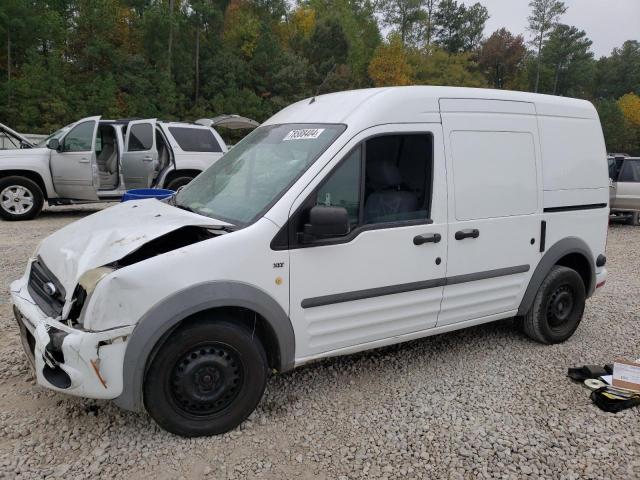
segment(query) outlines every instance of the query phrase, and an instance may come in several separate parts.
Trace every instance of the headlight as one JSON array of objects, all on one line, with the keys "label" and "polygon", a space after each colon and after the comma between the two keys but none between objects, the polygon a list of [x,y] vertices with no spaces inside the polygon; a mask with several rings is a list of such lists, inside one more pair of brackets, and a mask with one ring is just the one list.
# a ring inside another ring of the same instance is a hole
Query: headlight
[{"label": "headlight", "polygon": [[87,271],[81,275],[78,284],[85,290],[87,295],[90,295],[95,289],[98,283],[105,277],[114,271],[115,269],[107,267],[99,267],[94,269]]}]

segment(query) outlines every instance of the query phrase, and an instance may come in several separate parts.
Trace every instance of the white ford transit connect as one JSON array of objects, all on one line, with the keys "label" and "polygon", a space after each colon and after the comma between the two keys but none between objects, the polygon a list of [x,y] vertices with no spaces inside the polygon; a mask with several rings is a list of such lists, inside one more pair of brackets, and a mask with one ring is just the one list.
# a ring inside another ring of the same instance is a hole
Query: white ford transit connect
[{"label": "white ford transit connect", "polygon": [[29,262],[25,275],[11,285],[11,295],[27,355],[34,365],[38,383],[54,390],[92,398],[112,399],[126,410],[147,410],[164,429],[186,436],[217,434],[235,427],[251,413],[261,398],[269,370],[283,372],[315,359],[359,351],[515,316],[521,317],[524,331],[533,339],[550,345],[568,339],[579,325],[587,298],[606,281],[605,252],[609,199],[605,144],[595,108],[585,101],[514,92],[436,87],[402,87],[361,90],[325,95],[294,104],[272,117],[169,201],[145,200],[112,207],[69,225],[44,240]]}]

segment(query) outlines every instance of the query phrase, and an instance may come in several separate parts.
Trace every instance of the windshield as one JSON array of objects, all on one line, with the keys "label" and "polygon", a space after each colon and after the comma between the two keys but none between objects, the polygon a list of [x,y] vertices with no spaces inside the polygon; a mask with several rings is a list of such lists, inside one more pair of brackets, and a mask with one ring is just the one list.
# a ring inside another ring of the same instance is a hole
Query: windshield
[{"label": "windshield", "polygon": [[72,123],[58,130],[41,141],[35,146],[38,147],[46,147],[49,141],[54,138],[59,139],[68,131],[70,130],[70,128],[76,123]]},{"label": "windshield", "polygon": [[175,202],[176,206],[237,225],[245,225],[252,222],[280,196],[282,192],[292,184],[345,129],[345,125],[321,124],[286,124],[261,127],[255,130],[204,172],[185,187],[176,195]]}]

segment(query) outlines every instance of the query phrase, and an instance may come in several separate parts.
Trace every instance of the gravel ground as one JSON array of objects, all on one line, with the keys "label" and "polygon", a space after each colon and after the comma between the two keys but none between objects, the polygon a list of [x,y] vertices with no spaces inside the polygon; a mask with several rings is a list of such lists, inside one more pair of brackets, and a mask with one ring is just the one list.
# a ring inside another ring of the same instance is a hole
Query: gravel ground
[{"label": "gravel ground", "polygon": [[161,431],[147,415],[124,412],[109,403],[64,396],[36,386],[21,348],[6,291],[7,284],[21,274],[27,259],[41,238],[96,208],[73,207],[47,211],[36,221],[16,223],[0,222],[0,326],[6,331],[0,338],[0,478],[147,478],[157,480],[173,478],[265,478],[269,479],[424,478],[640,478],[640,407],[616,415],[604,413],[591,404],[587,389],[566,379],[566,368],[587,363],[604,364],[619,356],[640,357],[640,280],[640,228],[612,225],[608,239],[609,279],[605,288],[589,301],[582,324],[574,336],[563,345],[543,346],[524,338],[509,320],[351,356],[323,361],[288,374],[271,378],[265,395],[256,412],[238,429],[221,437],[185,439]]}]

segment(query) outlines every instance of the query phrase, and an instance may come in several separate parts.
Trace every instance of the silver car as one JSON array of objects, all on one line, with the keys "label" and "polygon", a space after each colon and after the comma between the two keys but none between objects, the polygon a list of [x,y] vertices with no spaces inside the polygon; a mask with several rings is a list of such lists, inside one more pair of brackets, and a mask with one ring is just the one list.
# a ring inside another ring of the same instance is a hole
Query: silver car
[{"label": "silver car", "polygon": [[209,119],[203,119],[193,123],[159,121],[155,119],[129,120],[105,120],[98,116],[85,118],[64,127],[35,145],[2,124],[1,132],[4,136],[17,138],[15,143],[19,148],[0,151],[0,217],[9,220],[26,220],[37,216],[46,202],[50,205],[112,201],[119,201],[125,191],[140,188],[165,188],[176,190],[187,183],[221,157],[229,149],[214,127],[239,128],[255,128],[259,123],[236,115],[227,115]]},{"label": "silver car", "polygon": [[640,225],[640,157],[632,157],[625,155],[617,155],[608,157],[610,184],[610,206],[612,216],[624,218],[627,222],[633,225]]}]

